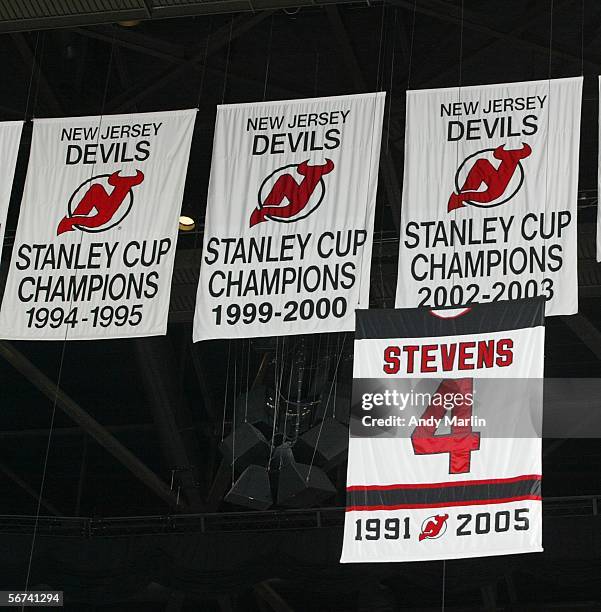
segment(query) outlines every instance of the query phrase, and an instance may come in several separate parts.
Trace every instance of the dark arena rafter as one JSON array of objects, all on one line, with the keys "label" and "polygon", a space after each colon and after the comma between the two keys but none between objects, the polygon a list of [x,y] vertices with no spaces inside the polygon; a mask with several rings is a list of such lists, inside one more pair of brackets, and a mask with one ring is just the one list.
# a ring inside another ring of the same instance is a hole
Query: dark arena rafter
[{"label": "dark arena rafter", "polygon": [[[545,378],[597,379],[601,371],[601,264],[596,263],[599,76],[601,72],[601,3],[589,0],[165,0],[0,0],[1,120],[24,120],[0,266],[0,296],[4,292],[17,226],[35,119],[198,108],[181,211],[190,221],[179,228],[176,245],[157,242],[128,255],[152,262],[176,248],[166,335],[85,342],[0,341],[0,577],[0,590],[64,590],[67,611],[363,612],[509,610],[514,611],[601,610],[600,478],[601,444],[598,436],[543,439],[543,553],[428,562],[340,565],[346,489],[349,418],[353,372],[353,331],[191,342],[201,258],[248,266],[243,280],[217,265],[212,287],[218,298],[259,294],[287,285],[299,293],[312,281],[329,290],[343,284],[350,273],[348,263],[325,268],[317,281],[286,263],[293,250],[302,257],[308,244],[295,231],[278,243],[265,235],[249,244],[235,238],[205,240],[205,223],[217,105],[386,91],[370,278],[370,308],[394,308],[401,227],[407,226],[406,247],[415,250],[415,275],[425,275],[430,256],[420,249],[440,245],[461,250],[509,233],[506,222],[407,223],[402,210],[406,91],[583,76],[578,197],[578,314],[546,318]],[[25,299],[69,300],[83,292],[92,300],[110,285],[82,286],[75,273],[101,256],[100,251],[37,244],[19,251],[22,263],[38,271],[67,267],[75,271],[52,285],[24,283]],[[506,276],[521,264],[543,270],[554,264],[554,249],[545,245],[522,255],[461,252],[437,263],[444,280],[467,271]],[[337,233],[323,237],[318,248],[350,259],[365,242],[368,233],[346,227],[342,218]],[[520,230],[534,237],[562,229],[565,217],[530,216]],[[117,148],[79,150],[73,144],[72,159],[135,155]],[[529,125],[481,124],[469,130],[529,131]],[[253,191],[245,226],[263,220]],[[593,395],[573,400],[591,411],[601,410],[601,400]],[[294,118],[301,125],[319,125],[318,115]],[[122,291],[143,291],[136,276]],[[269,275],[254,265],[279,261]],[[291,146],[317,147],[308,135]],[[243,307],[222,316],[243,320]],[[506,111],[514,111],[515,100],[497,103]],[[256,148],[280,146],[259,138]],[[523,99],[525,109],[544,101]],[[76,223],[66,215],[65,233]]]}]

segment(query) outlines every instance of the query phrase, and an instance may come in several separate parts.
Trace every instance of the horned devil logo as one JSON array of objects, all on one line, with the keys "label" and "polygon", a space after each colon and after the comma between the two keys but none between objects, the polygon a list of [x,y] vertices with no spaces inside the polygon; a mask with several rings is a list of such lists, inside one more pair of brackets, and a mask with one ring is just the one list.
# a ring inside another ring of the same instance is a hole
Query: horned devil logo
[{"label": "horned devil logo", "polygon": [[[502,145],[494,149],[485,149],[468,156],[459,167],[455,176],[455,192],[451,194],[448,203],[448,212],[469,205],[483,208],[497,206],[506,202],[515,196],[521,187],[524,179],[524,171],[520,161],[530,155],[532,150],[528,144],[524,143],[521,149],[507,150]],[[501,160],[498,166],[493,165],[492,160]],[[476,161],[470,166],[471,162],[475,157]],[[463,186],[458,186],[463,179]],[[483,184],[486,188],[482,189]]]},{"label": "horned devil logo", "polygon": [[[68,204],[68,215],[61,220],[57,229],[57,235],[77,229],[87,232],[98,232],[107,230],[119,224],[129,213],[133,204],[133,187],[140,184],[144,179],[144,173],[137,169],[135,176],[120,176],[119,170],[111,174],[95,176],[81,184],[72,195]],[[107,192],[105,185],[113,188],[111,192]],[[95,214],[90,214],[95,209]]]},{"label": "horned devil logo", "polygon": [[[267,220],[288,223],[305,218],[317,209],[323,200],[326,189],[323,176],[333,171],[335,166],[331,159],[326,159],[326,163],[321,165],[310,165],[308,160],[298,164],[287,165],[276,170],[264,180],[259,190],[258,199],[258,206],[252,213],[250,219],[250,227]],[[292,172],[304,177],[299,183]]]},{"label": "horned devil logo", "polygon": [[425,539],[436,539],[441,537],[446,531],[447,526],[446,522],[449,516],[447,513],[442,515],[436,515],[426,518],[423,522],[421,528],[421,532],[418,537],[419,542]]}]

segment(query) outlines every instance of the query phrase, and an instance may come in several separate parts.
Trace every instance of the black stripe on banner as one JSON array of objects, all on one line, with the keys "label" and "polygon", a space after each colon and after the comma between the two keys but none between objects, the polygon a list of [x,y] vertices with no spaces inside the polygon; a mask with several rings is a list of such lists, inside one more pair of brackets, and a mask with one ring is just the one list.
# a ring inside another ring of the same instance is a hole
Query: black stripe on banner
[{"label": "black stripe on banner", "polygon": [[[471,304],[468,311],[454,318],[445,318],[432,314],[431,308],[356,310],[356,339],[419,338],[507,331],[544,325],[544,307],[545,301],[543,297],[478,304]],[[441,309],[435,312],[445,312]]]},{"label": "black stripe on banner", "polygon": [[442,505],[460,502],[495,500],[526,496],[541,496],[541,480],[533,478],[514,482],[452,486],[417,488],[359,489],[347,490],[347,507],[380,506],[425,505],[438,504]]}]

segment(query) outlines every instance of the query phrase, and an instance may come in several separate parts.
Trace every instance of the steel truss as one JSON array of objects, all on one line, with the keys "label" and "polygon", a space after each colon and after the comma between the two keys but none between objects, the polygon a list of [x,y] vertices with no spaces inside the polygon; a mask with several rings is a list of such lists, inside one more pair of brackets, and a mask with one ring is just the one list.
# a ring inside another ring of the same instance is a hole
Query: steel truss
[{"label": "steel truss", "polygon": [[[316,509],[254,512],[236,512],[99,518],[79,517],[60,517],[42,516],[37,519],[37,533],[44,536],[94,538],[177,534],[186,533],[210,533],[257,532],[318,529],[343,526],[344,508],[334,507]],[[601,502],[601,494],[588,496],[554,497],[543,500],[543,512],[546,517],[574,517],[597,516]],[[36,516],[0,515],[0,534],[33,534]]]}]

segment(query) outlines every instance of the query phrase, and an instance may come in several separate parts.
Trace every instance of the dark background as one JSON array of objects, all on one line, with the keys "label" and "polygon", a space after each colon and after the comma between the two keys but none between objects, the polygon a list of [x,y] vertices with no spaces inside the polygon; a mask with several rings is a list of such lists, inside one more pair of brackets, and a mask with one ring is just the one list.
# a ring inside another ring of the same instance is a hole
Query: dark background
[{"label": "dark background", "polygon": [[[180,235],[167,337],[87,342],[0,342],[0,588],[64,588],[71,610],[209,610],[238,611],[435,610],[443,604],[450,610],[601,610],[601,548],[597,498],[601,491],[601,445],[598,440],[544,440],[545,554],[422,564],[338,566],[343,511],[322,509],[344,506],[346,432],[352,363],[352,334],[191,343],[191,325],[199,264],[216,104],[387,90],[372,270],[372,307],[393,306],[404,147],[404,98],[406,89],[494,83],[584,74],[579,193],[579,315],[547,319],[545,374],[552,377],[598,377],[601,370],[601,274],[594,260],[598,131],[598,75],[601,70],[601,3],[593,0],[406,0],[337,3],[288,0],[21,0],[0,2],[0,119],[26,119],[3,253],[0,286],[2,290],[17,220],[34,118],[199,107],[182,211],[196,219],[196,231]],[[229,490],[250,464],[264,471],[269,462],[272,499],[258,505]],[[294,489],[294,476],[278,468],[291,465],[295,462],[321,469],[330,486],[300,489],[287,498],[279,492],[286,482]],[[267,442],[250,433],[247,455],[240,455],[246,435],[240,432],[232,471],[231,431],[244,424],[245,414]],[[325,435],[314,437],[326,415]]]}]

